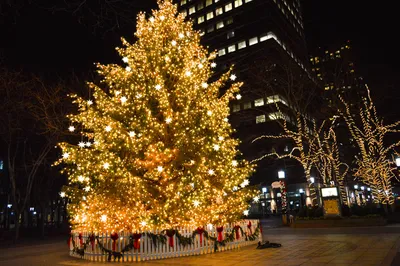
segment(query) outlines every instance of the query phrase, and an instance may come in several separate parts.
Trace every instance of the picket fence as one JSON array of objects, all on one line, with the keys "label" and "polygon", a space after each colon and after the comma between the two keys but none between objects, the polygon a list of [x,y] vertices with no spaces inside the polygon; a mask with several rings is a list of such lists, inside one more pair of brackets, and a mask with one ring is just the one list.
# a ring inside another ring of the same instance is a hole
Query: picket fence
[{"label": "picket fence", "polygon": [[[155,246],[152,239],[143,233],[139,241],[139,248],[124,252],[119,262],[135,262],[169,258],[214,253],[214,241],[207,240],[203,233],[203,243],[200,242],[200,235],[197,234],[192,244],[184,246],[179,244],[179,241],[175,234],[173,237],[173,248],[169,244],[169,238],[167,235],[167,241],[163,244],[159,242]],[[70,256],[92,261],[107,261],[109,255],[104,253],[99,246],[96,239],[93,246],[90,242],[86,247],[83,257],[74,251],[72,241],[70,243]],[[234,230],[234,226],[239,225],[245,234],[250,235],[255,232],[260,220],[244,220],[233,224],[225,224],[222,234],[225,238],[225,233],[230,233]],[[255,244],[262,240],[262,232],[260,232],[258,238],[252,241],[246,241],[246,237],[240,234],[240,238],[231,242],[227,242],[225,246],[218,245],[218,252],[234,249],[244,246]],[[118,232],[119,239],[115,241],[115,251],[119,252],[129,243],[131,232]],[[100,243],[107,249],[112,250],[112,244],[111,233],[98,233]],[[80,240],[78,232],[73,232],[72,236],[75,241],[75,245],[79,247],[81,240],[84,244],[92,233],[82,231]],[[184,227],[182,228],[176,228],[183,237],[191,237],[193,232],[197,229]],[[209,236],[217,237],[218,233],[215,226],[210,225],[202,227],[208,232]],[[156,230],[148,232],[155,234],[159,234],[161,230]],[[248,226],[251,221],[251,230]]]}]

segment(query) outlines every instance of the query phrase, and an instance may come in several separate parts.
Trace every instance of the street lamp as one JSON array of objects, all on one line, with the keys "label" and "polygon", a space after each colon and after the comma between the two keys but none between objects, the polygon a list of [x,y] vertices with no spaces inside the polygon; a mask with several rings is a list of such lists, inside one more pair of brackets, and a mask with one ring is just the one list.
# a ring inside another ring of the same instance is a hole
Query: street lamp
[{"label": "street lamp", "polygon": [[400,157],[397,157],[395,160],[396,166],[399,167],[400,167]]},{"label": "street lamp", "polygon": [[354,185],[354,189],[358,189],[358,185]]},{"label": "street lamp", "polygon": [[278,178],[280,179],[284,179],[285,177],[285,172],[283,170],[279,170],[281,171],[278,171]]},{"label": "street lamp", "polygon": [[304,193],[304,191],[301,187],[299,190],[299,193]]},{"label": "street lamp", "polygon": [[263,187],[262,190],[262,191],[264,194],[267,193],[267,187]]},{"label": "street lamp", "polygon": [[310,177],[310,182],[313,183],[315,182],[315,178],[314,177]]}]

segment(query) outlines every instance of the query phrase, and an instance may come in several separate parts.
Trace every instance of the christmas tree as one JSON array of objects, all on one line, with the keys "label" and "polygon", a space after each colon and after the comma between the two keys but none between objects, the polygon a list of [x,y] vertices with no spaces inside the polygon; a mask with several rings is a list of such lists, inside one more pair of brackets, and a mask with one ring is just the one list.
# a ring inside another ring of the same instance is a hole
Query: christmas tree
[{"label": "christmas tree", "polygon": [[229,111],[229,101],[237,96],[241,83],[235,82],[236,77],[230,70],[215,81],[211,81],[216,53],[209,54],[200,44],[200,34],[192,29],[192,23],[184,20],[184,15],[178,14],[176,6],[169,0],[159,2],[159,10],[153,12],[151,17],[146,18],[146,13],[139,14],[137,21],[136,43],[130,44],[123,39],[124,48],[117,48],[124,66],[114,64],[98,65],[98,72],[103,78],[101,87],[90,82],[93,93],[93,99],[86,100],[73,94],[74,100],[79,106],[79,112],[69,116],[71,122],[70,131],[78,130],[85,141],[73,144],[61,143],[63,155],[59,162],[65,166],[63,171],[68,175],[69,184],[61,193],[69,198],[68,210],[74,229],[93,232],[130,230],[167,229],[179,226],[201,226],[209,223],[218,225],[239,220],[246,211],[252,198],[256,196],[256,190],[250,188],[248,178],[254,168],[247,161],[238,159],[238,140],[231,138],[233,131],[228,121]]}]

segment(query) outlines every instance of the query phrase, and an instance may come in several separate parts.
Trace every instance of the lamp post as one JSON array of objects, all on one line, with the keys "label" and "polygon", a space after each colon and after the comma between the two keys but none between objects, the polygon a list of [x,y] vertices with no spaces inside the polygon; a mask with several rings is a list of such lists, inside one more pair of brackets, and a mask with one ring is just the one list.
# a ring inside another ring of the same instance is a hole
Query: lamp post
[{"label": "lamp post", "polygon": [[267,200],[266,195],[267,191],[267,187],[262,187],[262,192],[264,196],[264,201],[262,203],[263,217],[265,217],[266,212],[265,208],[266,210],[266,204]]}]

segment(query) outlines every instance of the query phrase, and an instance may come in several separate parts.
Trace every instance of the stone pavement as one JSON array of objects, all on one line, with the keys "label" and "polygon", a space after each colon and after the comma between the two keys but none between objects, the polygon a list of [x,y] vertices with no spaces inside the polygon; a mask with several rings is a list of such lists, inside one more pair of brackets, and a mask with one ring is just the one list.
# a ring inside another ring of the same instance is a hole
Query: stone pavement
[{"label": "stone pavement", "polygon": [[[336,230],[333,234],[326,230],[314,230],[314,235],[298,229],[271,230],[263,230],[269,236],[265,238],[272,242],[282,243],[282,248],[257,250],[255,246],[249,246],[236,250],[206,255],[194,256],[135,263],[115,263],[119,265],[162,266],[180,265],[223,266],[236,265],[240,266],[297,265],[304,265],[308,266],[321,265],[390,265],[399,247],[400,241],[400,234],[397,229],[393,233],[371,228],[366,228],[362,231],[359,227],[353,234],[344,229],[342,234]],[[12,248],[0,250],[0,265],[30,265],[34,266],[59,265],[70,266],[81,265],[90,266],[110,265],[114,263],[101,263],[85,261],[67,256],[67,249],[65,241],[50,245],[48,244],[25,248]]]}]

